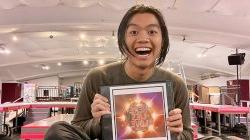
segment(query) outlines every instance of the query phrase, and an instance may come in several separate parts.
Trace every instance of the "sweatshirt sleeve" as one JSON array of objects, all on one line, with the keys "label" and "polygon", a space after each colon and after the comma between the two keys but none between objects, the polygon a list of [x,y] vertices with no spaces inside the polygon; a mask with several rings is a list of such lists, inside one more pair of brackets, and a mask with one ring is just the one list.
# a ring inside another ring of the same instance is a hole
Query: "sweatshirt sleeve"
[{"label": "sweatshirt sleeve", "polygon": [[98,120],[93,118],[91,111],[91,105],[93,101],[93,99],[96,93],[99,93],[100,80],[100,76],[96,76],[98,75],[95,69],[87,75],[84,81],[82,91],[78,101],[76,111],[73,119],[71,123],[74,125],[79,126],[82,130],[84,132],[92,139],[94,139],[100,137],[101,128]]},{"label": "sweatshirt sleeve", "polygon": [[190,112],[189,103],[188,92],[185,84],[179,77],[175,84],[174,89],[175,94],[174,95],[175,104],[175,108],[180,108],[182,111],[183,128],[183,132],[178,136],[178,140],[192,140],[193,138],[193,131],[191,127],[191,123]]}]

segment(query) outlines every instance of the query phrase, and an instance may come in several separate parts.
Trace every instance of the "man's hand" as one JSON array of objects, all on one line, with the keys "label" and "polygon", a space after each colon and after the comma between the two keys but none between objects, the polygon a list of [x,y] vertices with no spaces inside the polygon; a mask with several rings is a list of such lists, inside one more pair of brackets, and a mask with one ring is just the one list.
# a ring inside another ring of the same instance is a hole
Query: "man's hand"
[{"label": "man's hand", "polygon": [[179,134],[183,131],[183,127],[182,116],[182,110],[178,108],[175,109],[170,111],[169,113],[169,117],[167,119],[167,126],[171,133],[172,132]]},{"label": "man's hand", "polygon": [[110,114],[110,106],[108,102],[108,99],[105,97],[99,94],[95,94],[95,96],[92,104],[91,105],[91,112],[93,117],[99,120],[100,120],[101,116],[106,114]]}]

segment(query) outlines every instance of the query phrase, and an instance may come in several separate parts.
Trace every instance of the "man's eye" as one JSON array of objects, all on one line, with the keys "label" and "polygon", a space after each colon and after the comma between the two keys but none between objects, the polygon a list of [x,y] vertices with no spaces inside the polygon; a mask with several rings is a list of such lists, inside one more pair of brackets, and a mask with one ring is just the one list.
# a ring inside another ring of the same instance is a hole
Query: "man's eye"
[{"label": "man's eye", "polygon": [[136,30],[128,32],[131,34],[129,35],[137,35],[138,33],[138,31],[134,31]]},{"label": "man's eye", "polygon": [[154,30],[151,30],[149,31],[148,32],[149,35],[154,35],[158,33],[158,32]]}]

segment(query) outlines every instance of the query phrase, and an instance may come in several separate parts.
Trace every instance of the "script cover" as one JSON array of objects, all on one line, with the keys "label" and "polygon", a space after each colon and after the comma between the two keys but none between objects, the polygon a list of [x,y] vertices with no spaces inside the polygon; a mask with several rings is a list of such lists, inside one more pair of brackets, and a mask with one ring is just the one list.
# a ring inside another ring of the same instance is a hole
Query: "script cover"
[{"label": "script cover", "polygon": [[125,85],[121,86],[117,85],[113,86],[107,86],[101,87],[101,94],[109,99],[111,107],[111,115],[107,115],[103,116],[101,120],[102,132],[102,139],[105,140],[134,140],[138,139],[149,140],[171,140],[171,136],[166,126],[166,119],[168,115],[169,110],[172,109],[172,103],[173,99],[172,92],[172,86],[171,82],[159,82],[155,83],[150,83],[131,85]]}]

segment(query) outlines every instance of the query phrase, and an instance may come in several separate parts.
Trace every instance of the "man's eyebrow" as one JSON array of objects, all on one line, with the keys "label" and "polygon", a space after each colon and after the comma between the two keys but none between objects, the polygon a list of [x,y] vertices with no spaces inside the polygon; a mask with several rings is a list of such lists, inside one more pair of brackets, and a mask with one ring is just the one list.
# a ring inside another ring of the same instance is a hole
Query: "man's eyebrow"
[{"label": "man's eyebrow", "polygon": [[[151,27],[155,27],[160,28],[159,24],[150,24],[146,26],[146,28]],[[132,26],[139,27],[137,24],[131,23],[127,25],[129,26],[128,27]]]},{"label": "man's eyebrow", "polygon": [[138,27],[138,25],[137,24],[129,23],[127,27],[134,26]]},{"label": "man's eyebrow", "polygon": [[160,28],[160,25],[158,24],[151,24],[146,27],[155,27]]}]

